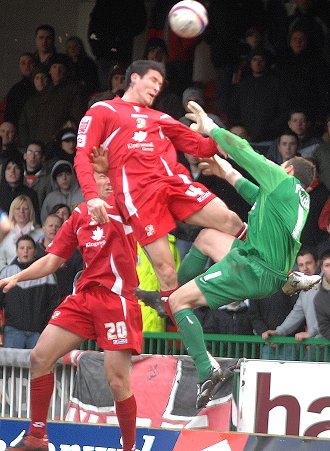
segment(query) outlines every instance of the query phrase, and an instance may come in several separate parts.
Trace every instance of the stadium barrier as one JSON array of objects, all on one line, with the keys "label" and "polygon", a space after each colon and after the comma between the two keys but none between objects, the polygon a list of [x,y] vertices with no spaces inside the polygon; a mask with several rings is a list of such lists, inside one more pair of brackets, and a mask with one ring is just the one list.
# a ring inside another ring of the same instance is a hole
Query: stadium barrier
[{"label": "stadium barrier", "polygon": [[[234,335],[204,334],[204,339],[208,349],[214,357],[229,358],[242,358],[259,359],[301,361],[318,362],[329,362],[330,358],[330,341],[323,338],[313,338],[305,339],[301,342],[297,342],[294,337],[283,337],[277,336],[271,337],[265,342],[261,336],[241,335]],[[178,333],[144,333],[143,347],[142,354],[186,355],[187,353],[185,348]],[[95,341],[88,340],[81,347],[82,350],[100,350]]]}]

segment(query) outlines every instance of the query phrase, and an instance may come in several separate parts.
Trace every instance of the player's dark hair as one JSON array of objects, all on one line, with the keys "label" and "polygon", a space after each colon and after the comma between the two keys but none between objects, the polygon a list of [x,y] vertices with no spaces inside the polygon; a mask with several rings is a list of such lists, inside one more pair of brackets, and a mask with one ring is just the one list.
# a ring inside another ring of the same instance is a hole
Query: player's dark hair
[{"label": "player's dark hair", "polygon": [[163,63],[157,62],[153,60],[136,60],[127,68],[125,76],[125,84],[126,88],[130,85],[131,81],[131,76],[133,73],[137,73],[140,77],[142,77],[150,70],[154,70],[158,72],[162,75],[162,76],[165,81],[165,67]]},{"label": "player's dark hair", "polygon": [[18,249],[19,242],[24,241],[30,241],[33,245],[33,246],[36,250],[36,244],[34,240],[30,235],[26,234],[18,238],[17,242],[16,243],[16,249]]},{"label": "player's dark hair", "polygon": [[315,177],[316,171],[315,165],[310,161],[302,157],[296,156],[286,161],[287,166],[292,165],[294,169],[294,176],[300,181],[304,188],[307,188],[311,184]]},{"label": "player's dark hair", "polygon": [[311,246],[302,246],[298,252],[297,257],[302,256],[306,256],[304,255],[310,254],[312,255],[316,263],[318,261],[318,257],[316,248]]}]

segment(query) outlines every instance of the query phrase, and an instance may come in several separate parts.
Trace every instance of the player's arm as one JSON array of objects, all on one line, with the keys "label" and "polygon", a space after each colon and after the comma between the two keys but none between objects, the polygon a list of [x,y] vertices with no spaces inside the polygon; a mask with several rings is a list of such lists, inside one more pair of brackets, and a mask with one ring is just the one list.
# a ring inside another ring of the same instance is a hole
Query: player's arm
[{"label": "player's arm", "polygon": [[268,160],[263,156],[254,151],[247,141],[222,128],[219,127],[209,118],[200,105],[190,100],[188,107],[192,113],[186,113],[186,117],[194,122],[190,127],[194,130],[212,137],[220,147],[220,153],[227,154],[243,168],[251,174],[258,183],[266,190],[273,191],[287,176],[283,170],[277,165]]},{"label": "player's arm", "polygon": [[103,141],[104,119],[103,120],[102,110],[100,107],[90,108],[82,119],[79,126],[77,141],[77,150],[74,162],[74,165],[78,180],[84,196],[87,201],[89,211],[93,219],[98,222],[104,223],[109,221],[106,210],[107,206],[106,202],[100,199],[93,173],[94,171],[92,164],[94,149],[100,147]]},{"label": "player's arm", "polygon": [[257,196],[259,189],[255,184],[244,178],[240,172],[233,168],[229,161],[222,158],[217,155],[209,159],[202,159],[200,163],[199,162],[199,167],[204,175],[214,175],[219,177],[225,180],[233,186],[244,199],[246,201],[251,205],[253,205]]},{"label": "player's arm", "polygon": [[66,261],[65,259],[60,257],[53,254],[48,254],[33,262],[29,267],[14,275],[0,280],[0,288],[6,293],[17,285],[17,283],[28,280],[38,279],[53,273]]}]

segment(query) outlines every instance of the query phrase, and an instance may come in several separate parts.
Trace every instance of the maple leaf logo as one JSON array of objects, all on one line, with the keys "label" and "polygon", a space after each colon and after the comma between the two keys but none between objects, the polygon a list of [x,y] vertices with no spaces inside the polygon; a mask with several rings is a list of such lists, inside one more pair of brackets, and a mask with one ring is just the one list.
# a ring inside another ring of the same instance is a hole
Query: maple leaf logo
[{"label": "maple leaf logo", "polygon": [[104,237],[103,230],[102,228],[98,226],[94,231],[93,229],[93,234],[91,238],[96,241],[99,241]]},{"label": "maple leaf logo", "polygon": [[133,138],[132,139],[138,142],[142,142],[146,139],[147,135],[147,132],[141,131],[137,131],[139,132],[134,132]]}]

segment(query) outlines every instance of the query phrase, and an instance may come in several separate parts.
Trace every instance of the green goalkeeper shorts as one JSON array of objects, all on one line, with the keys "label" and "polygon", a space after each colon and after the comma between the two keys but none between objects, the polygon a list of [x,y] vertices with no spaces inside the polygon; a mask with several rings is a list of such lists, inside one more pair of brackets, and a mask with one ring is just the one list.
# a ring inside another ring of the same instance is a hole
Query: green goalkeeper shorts
[{"label": "green goalkeeper shorts", "polygon": [[229,253],[219,262],[211,266],[206,272],[194,279],[197,285],[205,297],[210,308],[215,309],[232,302],[247,299],[254,299],[263,298],[271,295],[279,290],[283,286],[287,279],[287,274],[272,268],[258,257],[254,255],[250,255],[244,248],[244,243],[239,240],[235,240]]}]

